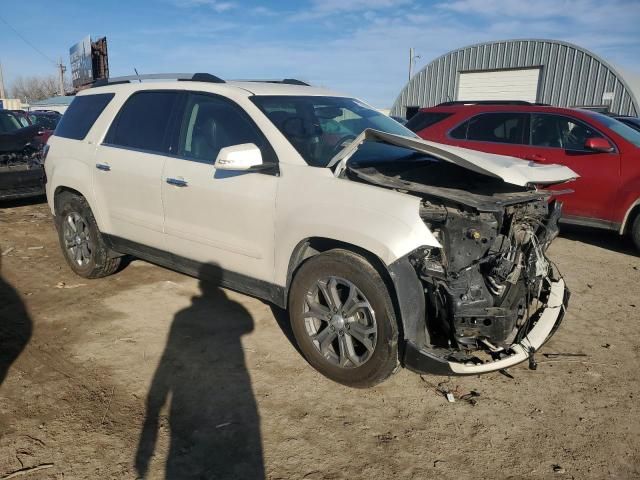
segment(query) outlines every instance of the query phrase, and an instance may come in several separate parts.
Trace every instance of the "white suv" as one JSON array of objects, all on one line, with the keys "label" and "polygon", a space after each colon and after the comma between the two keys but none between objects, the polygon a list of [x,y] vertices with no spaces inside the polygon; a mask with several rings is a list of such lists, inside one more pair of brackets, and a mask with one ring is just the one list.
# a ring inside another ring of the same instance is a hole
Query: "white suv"
[{"label": "white suv", "polygon": [[531,165],[525,161],[427,142],[361,101],[292,80],[227,82],[208,74],[118,78],[77,94],[50,141],[45,164],[48,202],[55,218],[62,249],[71,268],[82,277],[95,278],[115,273],[123,255],[128,254],[202,278],[218,270],[218,284],[264,299],[288,310],[295,337],[307,361],[327,377],[349,386],[364,387],[383,381],[402,364],[415,371],[442,374],[475,374],[503,369],[528,359],[534,365],[533,355],[560,324],[569,295],[564,283],[544,254],[556,234],[561,205],[533,186],[567,181],[577,176],[567,167]]}]

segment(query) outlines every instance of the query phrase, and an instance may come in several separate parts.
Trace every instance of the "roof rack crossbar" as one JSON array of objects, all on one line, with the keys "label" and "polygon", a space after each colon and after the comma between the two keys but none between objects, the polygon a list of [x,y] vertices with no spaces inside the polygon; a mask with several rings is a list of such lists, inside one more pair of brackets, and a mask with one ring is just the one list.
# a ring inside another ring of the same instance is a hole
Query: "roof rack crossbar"
[{"label": "roof rack crossbar", "polygon": [[235,80],[233,81],[242,82],[267,83],[282,84],[296,85],[303,86],[310,86],[310,84],[300,80],[292,78],[286,78],[284,79],[243,79]]},{"label": "roof rack crossbar", "polygon": [[218,77],[207,73],[160,73],[156,74],[149,74],[125,76],[98,80],[93,83],[92,88],[96,87],[149,80],[168,80],[191,81],[196,81],[214,83],[225,83],[225,81]]}]

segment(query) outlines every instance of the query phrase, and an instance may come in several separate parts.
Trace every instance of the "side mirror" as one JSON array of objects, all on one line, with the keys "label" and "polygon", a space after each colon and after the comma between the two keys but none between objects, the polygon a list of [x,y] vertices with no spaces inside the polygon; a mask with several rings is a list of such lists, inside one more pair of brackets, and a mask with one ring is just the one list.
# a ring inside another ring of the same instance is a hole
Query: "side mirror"
[{"label": "side mirror", "polygon": [[591,151],[598,152],[609,153],[614,151],[614,148],[608,140],[604,138],[596,137],[587,138],[585,142],[584,148]]},{"label": "side mirror", "polygon": [[220,150],[215,162],[214,166],[216,170],[239,171],[247,171],[263,165],[262,155],[260,150],[254,143],[247,143],[225,147]]}]

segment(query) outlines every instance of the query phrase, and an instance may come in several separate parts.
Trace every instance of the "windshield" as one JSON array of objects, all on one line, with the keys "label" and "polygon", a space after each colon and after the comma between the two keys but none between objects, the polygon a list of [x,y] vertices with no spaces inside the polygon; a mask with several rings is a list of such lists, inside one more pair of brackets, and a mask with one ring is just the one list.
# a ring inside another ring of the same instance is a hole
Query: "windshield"
[{"label": "windshield", "polygon": [[588,114],[595,118],[599,122],[607,127],[637,147],[640,147],[640,132],[614,118],[594,112],[589,112]]},{"label": "windshield", "polygon": [[55,116],[51,115],[40,115],[31,114],[29,117],[32,123],[36,125],[42,126],[44,128],[48,130],[55,130],[58,123],[60,117]]},{"label": "windshield", "polygon": [[0,111],[0,133],[8,133],[22,128],[22,126],[14,114],[10,112],[4,112]]},{"label": "windshield", "polygon": [[415,134],[394,120],[361,102],[350,98],[313,96],[253,96],[252,100],[284,135],[310,166],[325,167],[334,156],[367,128],[375,129],[388,133],[416,138]]}]

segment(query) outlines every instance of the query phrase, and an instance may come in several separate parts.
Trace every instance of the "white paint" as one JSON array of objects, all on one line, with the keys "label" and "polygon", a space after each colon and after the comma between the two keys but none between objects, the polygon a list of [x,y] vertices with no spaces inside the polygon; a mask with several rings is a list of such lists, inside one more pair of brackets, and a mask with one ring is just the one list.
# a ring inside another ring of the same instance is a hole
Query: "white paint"
[{"label": "white paint", "polygon": [[494,71],[472,72],[462,72],[459,76],[457,100],[519,100],[528,101],[533,103],[537,101],[537,95],[540,72],[540,68],[530,68],[526,69],[515,69]]}]

